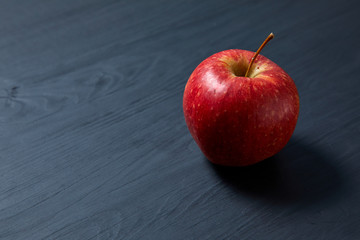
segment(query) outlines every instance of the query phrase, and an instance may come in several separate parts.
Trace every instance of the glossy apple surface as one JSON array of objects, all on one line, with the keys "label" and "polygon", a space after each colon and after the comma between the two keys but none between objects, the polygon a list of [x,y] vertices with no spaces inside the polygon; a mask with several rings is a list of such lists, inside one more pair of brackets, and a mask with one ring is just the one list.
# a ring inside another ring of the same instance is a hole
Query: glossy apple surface
[{"label": "glossy apple surface", "polygon": [[183,108],[186,123],[192,136],[208,160],[216,164],[231,166],[244,166],[256,163],[272,156],[281,150],[289,140],[295,128],[299,111],[299,96],[294,82],[288,74],[275,63],[259,54],[249,72],[249,77],[244,77],[250,60],[255,52],[233,49],[217,53],[204,60],[192,73],[186,85],[183,98]]}]

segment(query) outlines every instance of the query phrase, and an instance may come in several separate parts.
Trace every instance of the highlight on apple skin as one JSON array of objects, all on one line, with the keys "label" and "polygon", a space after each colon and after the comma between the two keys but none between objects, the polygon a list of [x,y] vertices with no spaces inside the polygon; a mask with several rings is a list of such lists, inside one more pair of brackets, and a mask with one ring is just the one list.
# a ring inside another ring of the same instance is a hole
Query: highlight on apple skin
[{"label": "highlight on apple skin", "polygon": [[295,128],[299,112],[299,96],[294,81],[282,68],[264,56],[258,55],[251,67],[248,77],[244,77],[250,62],[254,55],[252,51],[232,49],[217,53],[204,60],[192,73],[186,85],[183,97],[183,109],[186,123],[192,136],[208,160],[215,164],[230,166],[244,166],[254,164],[274,155],[282,149],[288,142]]}]

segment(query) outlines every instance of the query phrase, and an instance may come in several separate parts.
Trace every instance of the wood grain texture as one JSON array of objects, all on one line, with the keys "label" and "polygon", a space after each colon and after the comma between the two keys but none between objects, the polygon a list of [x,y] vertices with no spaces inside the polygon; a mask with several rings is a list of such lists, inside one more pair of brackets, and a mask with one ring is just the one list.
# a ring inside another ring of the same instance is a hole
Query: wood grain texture
[{"label": "wood grain texture", "polygon": [[[355,1],[189,1],[146,1],[68,0],[1,1],[0,19],[0,239],[259,239],[360,239],[360,136],[360,83],[358,75],[360,58],[358,44],[360,24],[358,20],[359,4]],[[261,53],[283,67],[293,78],[299,90],[301,107],[299,121],[292,139],[280,153],[258,165],[237,169],[215,167],[205,159],[188,132],[182,113],[182,94],[186,81],[196,65],[213,53],[232,48],[255,50],[269,32],[275,32],[275,38]]]}]

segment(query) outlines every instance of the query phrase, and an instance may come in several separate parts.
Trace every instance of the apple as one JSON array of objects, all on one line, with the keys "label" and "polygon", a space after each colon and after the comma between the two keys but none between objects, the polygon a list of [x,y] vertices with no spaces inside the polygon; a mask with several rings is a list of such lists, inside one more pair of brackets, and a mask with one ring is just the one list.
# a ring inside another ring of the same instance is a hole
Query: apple
[{"label": "apple", "polygon": [[273,62],[259,53],[265,45],[275,35],[271,33],[261,46],[256,53],[246,50],[232,49],[219,52],[209,57],[199,64],[188,79],[183,96],[183,109],[186,123],[192,136],[208,160],[215,164],[230,166],[244,166],[254,164],[272,156],[281,150],[288,142],[295,128],[299,112],[299,97],[297,89],[293,80],[283,69]]}]

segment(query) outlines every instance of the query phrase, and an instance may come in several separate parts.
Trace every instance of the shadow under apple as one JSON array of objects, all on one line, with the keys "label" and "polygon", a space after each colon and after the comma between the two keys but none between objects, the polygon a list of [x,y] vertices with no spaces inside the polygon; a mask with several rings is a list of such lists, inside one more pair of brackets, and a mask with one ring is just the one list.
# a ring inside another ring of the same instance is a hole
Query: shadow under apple
[{"label": "shadow under apple", "polygon": [[254,197],[263,199],[279,204],[294,203],[312,205],[319,203],[323,204],[334,200],[339,197],[344,189],[344,179],[337,167],[333,165],[333,160],[324,153],[305,143],[299,140],[292,139],[284,149],[274,156],[254,165],[243,167],[225,167],[209,163],[225,184],[231,186],[234,190],[241,194],[248,194]]}]

